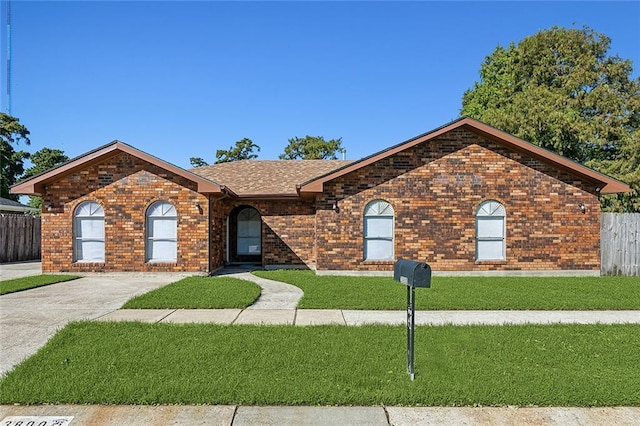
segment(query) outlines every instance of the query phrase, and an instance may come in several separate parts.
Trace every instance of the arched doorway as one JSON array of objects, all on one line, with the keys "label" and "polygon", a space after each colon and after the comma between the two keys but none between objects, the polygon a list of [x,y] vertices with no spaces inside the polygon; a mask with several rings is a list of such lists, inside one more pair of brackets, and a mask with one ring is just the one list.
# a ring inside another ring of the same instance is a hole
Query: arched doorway
[{"label": "arched doorway", "polygon": [[240,206],[232,211],[229,218],[229,242],[230,254],[229,259],[231,263],[262,263],[262,223],[260,214],[255,208],[246,206]]}]

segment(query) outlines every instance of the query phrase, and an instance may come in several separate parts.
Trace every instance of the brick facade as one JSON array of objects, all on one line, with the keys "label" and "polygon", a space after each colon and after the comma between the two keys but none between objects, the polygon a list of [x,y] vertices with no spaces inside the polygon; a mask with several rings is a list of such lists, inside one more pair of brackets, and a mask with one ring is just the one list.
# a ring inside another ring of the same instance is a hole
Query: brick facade
[{"label": "brick facade", "polygon": [[[243,206],[255,208],[261,216],[262,222],[262,264],[266,266],[281,265],[296,265],[311,268],[315,267],[315,243],[314,239],[315,217],[314,200],[287,200],[289,199],[269,200],[234,200],[228,198],[218,201],[212,202],[211,211],[215,218],[212,221],[212,229],[217,230],[211,234],[216,236],[216,243],[225,247],[227,239],[226,231],[227,227],[226,221],[234,209]],[[218,262],[227,258],[223,255],[222,259],[218,258]]]},{"label": "brick facade", "polygon": [[[363,256],[363,216],[365,207],[370,201],[381,199],[390,203],[395,211],[394,249],[396,258],[416,259],[428,262],[434,270],[518,270],[599,269],[599,204],[595,187],[536,160],[505,148],[465,130],[458,129],[324,184],[324,193],[317,199],[316,230],[317,270],[390,270],[394,261],[364,261]],[[486,200],[497,200],[506,207],[506,260],[476,262],[475,215],[479,204]],[[333,211],[330,206],[337,201],[339,212]],[[586,208],[584,215],[578,205],[582,203]]]},{"label": "brick facade", "polygon": [[[161,168],[127,154],[122,153],[112,158],[66,176],[49,186],[43,198],[42,233],[42,262],[43,272],[100,272],[127,271],[180,271],[209,272],[208,198],[196,191],[193,183],[182,177],[174,175]],[[169,201],[177,210],[178,250],[177,262],[167,263],[146,263],[146,241],[145,216],[147,208],[155,201]],[[85,201],[95,201],[103,207],[105,223],[105,261],[97,263],[75,262],[73,247],[73,217],[76,206]]]},{"label": "brick facade", "polygon": [[[597,185],[504,145],[459,127],[324,182],[323,192],[309,198],[291,196],[276,198],[235,197],[232,193],[202,194],[189,174],[175,174],[150,160],[123,152],[87,163],[47,184],[43,195],[42,252],[43,272],[170,271],[211,272],[233,259],[228,238],[233,237],[232,211],[243,206],[255,208],[260,214],[262,222],[262,251],[259,261],[264,266],[290,265],[322,270],[390,271],[395,261],[364,261],[364,209],[371,200],[386,200],[394,208],[394,258],[410,258],[428,262],[436,271],[520,270],[598,270],[600,266],[599,241],[599,203]],[[160,199],[174,204],[178,215],[178,260],[171,263],[151,263],[146,261],[146,209]],[[75,262],[73,246],[73,219],[76,206],[85,201],[95,201],[103,207],[105,218],[105,261],[98,263]],[[487,200],[496,200],[506,208],[506,258],[501,261],[476,261],[476,214],[479,204]]]}]

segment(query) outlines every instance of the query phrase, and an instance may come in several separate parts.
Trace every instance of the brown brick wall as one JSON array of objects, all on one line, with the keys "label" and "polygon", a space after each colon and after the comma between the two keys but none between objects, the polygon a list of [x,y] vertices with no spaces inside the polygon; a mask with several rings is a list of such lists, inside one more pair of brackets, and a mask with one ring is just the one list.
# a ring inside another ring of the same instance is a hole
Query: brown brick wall
[{"label": "brown brick wall", "polygon": [[[238,200],[226,196],[208,197],[197,193],[195,183],[135,157],[122,153],[69,175],[47,186],[43,199],[42,256],[44,271],[184,271],[205,272],[223,265],[226,259],[227,219],[235,207],[248,206],[256,208],[262,217],[262,265],[304,265],[321,270],[391,270],[393,262],[363,261],[363,211],[368,202],[378,199],[389,201],[395,209],[395,257],[424,260],[440,270],[599,269],[599,205],[595,187],[559,170],[462,129],[458,129],[327,183],[324,192],[315,200]],[[145,212],[149,205],[158,200],[170,201],[178,211],[178,262],[159,264],[145,262]],[[73,263],[73,211],[78,204],[88,200],[99,202],[105,211],[106,259],[104,263]],[[500,201],[506,207],[506,260],[498,262],[475,262],[475,214],[479,203],[489,199]],[[339,212],[330,209],[334,201],[338,201]],[[584,215],[578,207],[581,202],[587,207]]]},{"label": "brown brick wall", "polygon": [[[217,243],[226,248],[226,220],[234,208],[241,206],[247,206],[255,208],[260,214],[262,219],[262,265],[305,265],[311,268],[315,267],[314,236],[315,221],[314,212],[314,200],[258,200],[244,201],[227,199],[212,202],[212,210],[214,217],[212,221],[212,236],[217,236]],[[219,257],[218,261],[225,258],[224,253]],[[223,264],[215,262],[218,266]]]},{"label": "brown brick wall", "polygon": [[[195,184],[179,176],[169,173],[165,170],[127,154],[121,153],[114,157],[67,176],[48,186],[43,199],[42,244],[42,255],[43,271],[73,272],[148,271],[182,271],[207,272],[209,268],[208,225],[208,198],[195,191]],[[145,263],[145,211],[154,201],[168,201],[176,207],[178,218],[177,263]],[[105,215],[105,263],[73,262],[73,214],[75,207],[83,201],[94,201],[102,205]],[[200,211],[196,204],[202,206]]]},{"label": "brown brick wall", "polygon": [[[389,201],[395,209],[395,257],[425,260],[436,270],[512,270],[599,269],[599,205],[596,188],[529,157],[514,152],[462,129],[458,129],[325,184],[324,193],[317,200],[316,228],[317,232],[317,269],[322,270],[390,270],[394,262],[367,262],[363,260],[363,211],[368,202],[378,199]],[[506,207],[506,260],[498,262],[475,262],[475,214],[479,203],[489,199],[500,201]],[[337,200],[340,212],[331,211],[331,204]],[[584,215],[578,207],[581,202],[587,207]]]}]

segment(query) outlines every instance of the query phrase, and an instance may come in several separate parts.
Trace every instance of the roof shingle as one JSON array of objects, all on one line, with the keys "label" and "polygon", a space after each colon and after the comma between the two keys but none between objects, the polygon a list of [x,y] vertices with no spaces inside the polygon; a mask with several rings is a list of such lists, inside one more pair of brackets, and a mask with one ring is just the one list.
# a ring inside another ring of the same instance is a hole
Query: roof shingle
[{"label": "roof shingle", "polygon": [[297,185],[323,175],[351,163],[351,160],[241,160],[239,161],[222,163],[196,168],[189,170],[193,173],[228,187],[233,192],[240,196],[297,196]]}]

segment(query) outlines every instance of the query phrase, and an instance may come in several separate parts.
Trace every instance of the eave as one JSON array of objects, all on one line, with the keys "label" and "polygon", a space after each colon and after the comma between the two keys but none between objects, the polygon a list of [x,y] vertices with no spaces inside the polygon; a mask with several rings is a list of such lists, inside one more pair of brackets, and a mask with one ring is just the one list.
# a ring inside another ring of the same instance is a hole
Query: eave
[{"label": "eave", "polygon": [[64,177],[83,169],[110,159],[121,153],[126,153],[130,155],[159,167],[169,172],[180,176],[197,184],[197,192],[204,194],[215,194],[228,193],[235,196],[233,192],[221,185],[139,150],[125,143],[116,140],[108,144],[66,162],[41,174],[11,186],[10,192],[15,194],[32,195],[43,195],[46,186]]},{"label": "eave", "polygon": [[299,195],[310,195],[323,192],[325,183],[365,167],[390,156],[435,138],[446,133],[459,128],[463,128],[511,149],[552,165],[584,180],[591,182],[598,187],[601,194],[610,194],[631,191],[630,187],[626,184],[552,152],[537,146],[469,117],[463,117],[439,128],[396,145],[326,174],[313,179],[299,185]]}]

